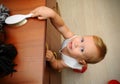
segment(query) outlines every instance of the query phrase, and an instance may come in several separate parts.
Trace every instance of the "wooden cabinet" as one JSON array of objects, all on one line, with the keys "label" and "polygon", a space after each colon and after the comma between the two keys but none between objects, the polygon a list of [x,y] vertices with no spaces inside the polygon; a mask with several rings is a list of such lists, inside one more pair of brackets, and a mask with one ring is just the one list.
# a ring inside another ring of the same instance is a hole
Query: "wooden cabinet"
[{"label": "wooden cabinet", "polygon": [[[15,62],[18,65],[14,68],[18,71],[15,73],[13,73],[12,78],[10,75],[0,79],[0,84],[61,84],[61,73],[58,72],[52,69],[45,60],[45,48],[46,42],[47,42],[51,50],[56,51],[60,48],[60,37],[59,33],[55,30],[49,21],[40,21],[37,19],[29,18],[27,23],[25,25],[17,27],[11,26],[7,26],[6,24],[5,28],[7,36],[6,41],[7,43],[11,43],[14,44],[17,49],[18,52]],[[39,6],[46,6],[50,7],[54,9],[56,8],[56,1],[54,0],[14,0],[1,0],[0,3],[1,4],[3,4],[10,9],[10,13],[11,15],[16,14],[28,14],[30,11]]]},{"label": "wooden cabinet", "polygon": [[[46,39],[47,44],[48,42],[49,48],[53,51],[58,52],[61,46],[61,36],[58,32],[53,26],[50,21],[51,20],[47,20],[47,24]],[[61,72],[59,72],[53,69],[48,65],[47,64],[47,69],[49,73],[49,79],[50,83],[48,84],[61,84]],[[53,9],[57,12],[57,5],[56,0],[47,0],[47,6]]]}]

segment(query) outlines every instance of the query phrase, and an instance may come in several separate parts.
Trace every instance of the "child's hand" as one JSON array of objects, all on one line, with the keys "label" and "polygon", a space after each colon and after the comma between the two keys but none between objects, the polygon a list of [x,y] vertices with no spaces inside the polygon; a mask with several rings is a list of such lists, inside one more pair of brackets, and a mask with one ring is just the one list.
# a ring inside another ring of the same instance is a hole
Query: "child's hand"
[{"label": "child's hand", "polygon": [[33,14],[32,17],[39,17],[37,18],[41,20],[49,18],[54,16],[55,12],[50,8],[44,6],[40,6],[42,7],[39,7],[35,9],[32,11],[30,12]]},{"label": "child's hand", "polygon": [[52,62],[55,58],[53,53],[51,52],[53,51],[47,50],[46,53],[46,59],[47,61],[51,61]]}]

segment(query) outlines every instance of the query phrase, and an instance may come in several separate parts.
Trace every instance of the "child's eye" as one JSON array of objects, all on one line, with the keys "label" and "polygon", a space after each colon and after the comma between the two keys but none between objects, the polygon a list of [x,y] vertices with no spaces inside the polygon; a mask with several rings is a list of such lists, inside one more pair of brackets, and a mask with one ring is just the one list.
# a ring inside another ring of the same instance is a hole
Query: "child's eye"
[{"label": "child's eye", "polygon": [[84,48],[80,48],[80,51],[83,52],[84,52]]}]

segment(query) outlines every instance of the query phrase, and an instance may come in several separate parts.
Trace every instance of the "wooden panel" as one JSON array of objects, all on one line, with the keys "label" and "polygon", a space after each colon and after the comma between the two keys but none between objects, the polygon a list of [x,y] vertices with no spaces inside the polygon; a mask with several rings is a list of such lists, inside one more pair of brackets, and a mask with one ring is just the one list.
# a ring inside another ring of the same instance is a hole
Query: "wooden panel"
[{"label": "wooden panel", "polygon": [[[49,49],[53,51],[58,52],[61,46],[61,37],[59,33],[58,34],[58,30],[57,32],[55,28],[53,28],[53,27],[49,21],[48,19],[47,24],[47,36],[46,34],[47,37],[46,42],[48,43],[49,47]],[[47,65],[48,69],[49,67],[50,80],[50,84],[61,84],[61,72],[59,72],[53,69],[52,68],[51,66]],[[57,58],[59,58],[58,56]]]},{"label": "wooden panel", "polygon": [[[16,68],[18,72],[14,73],[12,77],[8,76],[2,79],[0,79],[0,83],[3,84],[18,84],[16,83],[23,84],[61,84],[61,73],[58,72],[54,70],[47,64],[47,68],[46,66],[46,63],[44,58],[45,46],[44,46],[46,42],[45,41],[45,34],[47,35],[46,40],[48,42],[50,49],[57,52],[59,50],[61,41],[60,35],[53,27],[49,21],[47,22],[47,26],[45,21],[39,21],[36,19],[31,19],[33,18],[29,19],[28,20],[27,24],[24,25],[19,27],[14,27],[6,26],[7,39],[6,41],[7,43],[11,43],[15,45],[18,51],[18,54],[16,60],[15,58],[15,63],[19,64],[14,68]],[[0,4],[2,3],[7,7],[10,9],[10,13],[11,15],[18,14],[27,14],[33,9],[39,6],[41,6],[46,5],[46,0],[23,0],[25,1],[19,0],[1,0],[0,3]],[[47,0],[47,5],[53,9],[57,8],[56,7],[56,0]],[[45,27],[48,27],[47,32]]]},{"label": "wooden panel", "polygon": [[[14,44],[17,49],[18,53],[16,58],[15,61],[15,63],[18,65],[14,68],[18,71],[15,74],[14,72],[12,78],[10,75],[5,77],[1,79],[0,80],[0,84],[43,84],[43,80],[45,64],[44,58],[45,46],[45,35],[46,25],[46,21],[38,21],[40,20],[30,18],[26,24],[24,25],[19,27],[7,26],[5,28],[7,36],[7,38],[6,42]],[[28,13],[32,8],[33,7],[40,5],[45,5],[45,0],[35,0],[33,5],[33,0],[24,0],[24,2],[22,1],[20,0],[2,0],[0,3],[5,3],[5,6],[10,8],[10,10],[11,14],[24,13]],[[40,2],[36,3],[38,2],[36,1],[42,1]],[[27,4],[29,4],[30,5],[25,5]],[[23,5],[25,3],[24,7]],[[24,8],[25,6],[25,10]]]},{"label": "wooden panel", "polygon": [[[15,63],[18,65],[15,67],[17,71],[15,74],[14,72],[12,77],[8,76],[0,80],[0,81],[2,84],[6,84],[11,83],[11,84],[22,83],[20,84],[27,83],[38,83],[42,84],[43,79],[43,75],[44,71],[43,72],[44,65],[43,67],[44,63],[44,60],[43,62],[44,56],[44,45],[45,37],[44,39],[45,35],[44,36],[45,32],[45,23],[43,22],[36,21],[30,20],[28,23],[21,27],[15,28],[11,27],[7,27],[6,30],[7,36],[7,40],[5,40],[9,43],[11,43],[15,45],[17,49],[18,53],[16,60],[15,58]],[[39,24],[39,26],[36,26],[35,25]],[[34,27],[32,26],[33,25],[34,25]]]},{"label": "wooden panel", "polygon": [[12,11],[22,11],[27,9],[27,10],[35,8],[39,6],[45,6],[46,4],[46,0],[1,0],[0,3],[0,4],[4,4],[6,6]]},{"label": "wooden panel", "polygon": [[[60,34],[54,27],[51,23],[50,20],[47,20],[47,29],[46,42],[48,43],[49,47],[52,51],[58,52],[61,46],[61,35]],[[48,63],[47,66],[48,68],[50,79],[49,78],[50,84],[61,84],[61,72],[59,72],[51,68],[51,65],[50,67]],[[57,12],[56,5],[56,0],[47,0],[47,6],[53,9]]]}]

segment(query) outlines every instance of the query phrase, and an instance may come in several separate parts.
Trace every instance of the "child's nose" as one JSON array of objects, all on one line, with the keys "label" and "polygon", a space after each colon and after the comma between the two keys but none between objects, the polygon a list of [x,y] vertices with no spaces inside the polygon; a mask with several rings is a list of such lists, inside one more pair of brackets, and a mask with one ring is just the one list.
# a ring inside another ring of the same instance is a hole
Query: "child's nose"
[{"label": "child's nose", "polygon": [[75,48],[77,48],[77,44],[76,43]]},{"label": "child's nose", "polygon": [[80,47],[80,44],[76,43],[75,45],[75,49],[76,48]]}]

